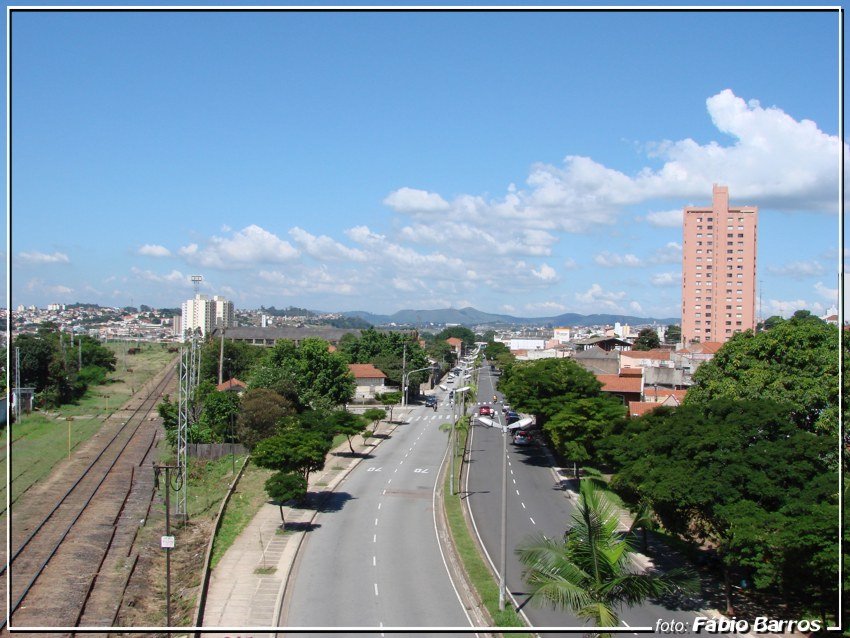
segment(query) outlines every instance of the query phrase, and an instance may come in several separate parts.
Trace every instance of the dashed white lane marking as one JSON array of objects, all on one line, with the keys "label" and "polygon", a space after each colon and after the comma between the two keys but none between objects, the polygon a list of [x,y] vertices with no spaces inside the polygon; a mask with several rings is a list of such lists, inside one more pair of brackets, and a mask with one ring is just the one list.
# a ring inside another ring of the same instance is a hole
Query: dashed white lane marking
[{"label": "dashed white lane marking", "polygon": [[382,503],[379,503],[378,505],[378,509],[380,510],[382,506]]},{"label": "dashed white lane marking", "polygon": [[536,525],[536,523],[533,518],[530,517],[531,522],[535,525]]},{"label": "dashed white lane marking", "polygon": [[382,495],[385,495],[386,493],[386,489],[382,490]]},{"label": "dashed white lane marking", "polygon": [[526,507],[524,503],[525,502],[521,502],[521,504],[524,510],[525,508],[526,510]]},{"label": "dashed white lane marking", "polygon": [[515,490],[517,495],[519,496],[520,495],[519,490]]},{"label": "dashed white lane marking", "polygon": [[377,534],[373,535],[373,543],[376,543],[377,541],[377,535],[375,535]]},{"label": "dashed white lane marking", "polygon": [[516,478],[512,479],[512,481],[515,485],[516,483],[516,479],[514,479]]},{"label": "dashed white lane marking", "polygon": [[375,520],[374,525],[377,526],[378,524],[378,518],[375,518]]},{"label": "dashed white lane marking", "polygon": [[376,556],[373,555],[373,566],[376,566]]},{"label": "dashed white lane marking", "polygon": [[376,582],[374,585],[374,591],[376,596],[378,596],[378,586]]}]

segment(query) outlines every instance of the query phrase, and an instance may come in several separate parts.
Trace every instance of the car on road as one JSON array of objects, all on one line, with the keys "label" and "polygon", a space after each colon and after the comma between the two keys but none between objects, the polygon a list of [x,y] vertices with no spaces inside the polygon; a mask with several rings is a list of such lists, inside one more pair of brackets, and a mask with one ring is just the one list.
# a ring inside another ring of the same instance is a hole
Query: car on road
[{"label": "car on road", "polygon": [[437,397],[433,395],[427,395],[425,398],[425,406],[428,407],[433,407],[437,406]]},{"label": "car on road", "polygon": [[509,425],[515,422],[520,420],[520,416],[517,412],[511,411],[507,411],[505,414],[507,421],[506,421]]},{"label": "car on road", "polygon": [[492,408],[488,405],[482,405],[479,409],[479,416],[491,416],[493,413]]},{"label": "car on road", "polygon": [[528,445],[532,443],[532,437],[530,432],[523,430],[519,430],[514,434],[513,441],[514,445]]}]

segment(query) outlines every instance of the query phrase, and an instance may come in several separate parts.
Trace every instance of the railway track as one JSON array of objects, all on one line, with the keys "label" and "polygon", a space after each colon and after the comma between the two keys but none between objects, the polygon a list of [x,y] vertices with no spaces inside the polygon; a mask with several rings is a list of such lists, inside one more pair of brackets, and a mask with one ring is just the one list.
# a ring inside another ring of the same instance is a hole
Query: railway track
[{"label": "railway track", "polygon": [[[131,401],[115,424],[107,424],[75,457],[59,476],[54,476],[26,498],[26,505],[16,504],[11,509],[11,549],[9,576],[12,627],[35,627],[110,626],[114,623],[124,591],[139,557],[133,555],[135,539],[149,512],[154,492],[152,462],[161,428],[155,406],[176,380],[176,366],[171,366],[149,386],[149,391]],[[1,601],[6,599],[6,580],[0,586]],[[5,616],[0,622],[0,629],[5,629]]]}]

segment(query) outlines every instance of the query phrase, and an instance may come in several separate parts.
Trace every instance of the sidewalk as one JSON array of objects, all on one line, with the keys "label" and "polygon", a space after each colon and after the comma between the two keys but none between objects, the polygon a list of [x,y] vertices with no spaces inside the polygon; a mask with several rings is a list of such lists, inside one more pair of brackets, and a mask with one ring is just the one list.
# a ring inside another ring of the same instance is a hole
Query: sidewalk
[{"label": "sidewalk", "polygon": [[[289,574],[302,540],[317,514],[317,509],[283,508],[287,531],[279,534],[281,519],[279,506],[266,503],[230,547],[211,574],[203,622],[204,627],[251,628],[276,627]],[[382,420],[375,431],[379,438],[370,437],[365,445],[360,435],[353,437],[352,443],[357,455],[351,455],[347,440],[330,452],[323,471],[311,473],[308,489],[313,495],[333,492],[339,484],[362,459],[361,453],[371,451],[383,440],[382,435],[389,435],[401,424],[406,423],[411,408],[395,407],[392,424]],[[274,631],[242,631],[231,634],[244,638],[251,636],[274,636]],[[207,633],[202,636],[217,637],[222,634]]]}]

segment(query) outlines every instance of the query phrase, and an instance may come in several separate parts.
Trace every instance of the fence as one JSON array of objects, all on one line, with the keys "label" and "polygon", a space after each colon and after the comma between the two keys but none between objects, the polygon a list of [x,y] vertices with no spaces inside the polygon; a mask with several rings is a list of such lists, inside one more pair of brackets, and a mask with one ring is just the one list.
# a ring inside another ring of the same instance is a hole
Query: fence
[{"label": "fence", "polygon": [[241,444],[219,443],[212,444],[187,444],[187,455],[196,458],[215,460],[224,456],[233,454],[238,455],[243,455],[247,454],[247,449]]}]

